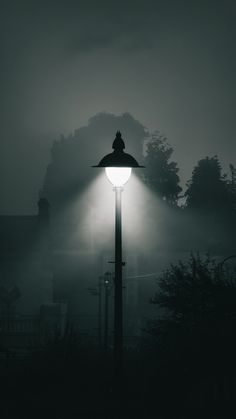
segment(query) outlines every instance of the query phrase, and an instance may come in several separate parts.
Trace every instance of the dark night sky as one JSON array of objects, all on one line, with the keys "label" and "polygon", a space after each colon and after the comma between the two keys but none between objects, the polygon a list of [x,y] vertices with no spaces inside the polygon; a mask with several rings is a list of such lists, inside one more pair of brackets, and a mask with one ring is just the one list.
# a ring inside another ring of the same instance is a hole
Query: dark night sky
[{"label": "dark night sky", "polygon": [[175,149],[175,158],[179,164],[183,182],[190,177],[193,166],[200,157],[217,154],[226,169],[229,162],[236,164],[235,125],[235,0],[216,1],[167,1],[111,1],[83,1],[55,0],[49,1],[1,0],[0,26],[1,30],[1,68],[0,72],[1,114],[0,178],[1,196],[0,213],[30,213],[34,211],[38,191],[42,183],[52,141],[61,133],[68,134],[87,122],[89,118],[103,110],[117,114],[129,112],[150,130],[159,129],[165,134]]}]

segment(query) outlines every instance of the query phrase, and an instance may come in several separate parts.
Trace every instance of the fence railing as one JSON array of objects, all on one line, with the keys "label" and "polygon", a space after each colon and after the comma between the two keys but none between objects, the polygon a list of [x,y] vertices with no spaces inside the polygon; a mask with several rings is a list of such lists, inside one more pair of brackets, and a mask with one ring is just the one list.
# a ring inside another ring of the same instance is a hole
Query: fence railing
[{"label": "fence railing", "polygon": [[1,316],[0,319],[0,334],[10,333],[15,334],[20,334],[24,333],[31,334],[35,334],[39,333],[40,327],[40,320],[39,316],[5,316]]}]

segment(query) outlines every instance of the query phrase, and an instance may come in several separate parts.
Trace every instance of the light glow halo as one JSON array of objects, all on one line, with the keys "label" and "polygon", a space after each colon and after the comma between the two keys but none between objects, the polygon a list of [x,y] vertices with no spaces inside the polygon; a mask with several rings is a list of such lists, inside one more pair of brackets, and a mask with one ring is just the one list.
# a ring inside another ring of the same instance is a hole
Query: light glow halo
[{"label": "light glow halo", "polygon": [[121,187],[125,185],[128,181],[131,175],[132,169],[133,168],[127,167],[106,167],[105,169],[106,175],[108,179],[112,184],[115,187]]}]

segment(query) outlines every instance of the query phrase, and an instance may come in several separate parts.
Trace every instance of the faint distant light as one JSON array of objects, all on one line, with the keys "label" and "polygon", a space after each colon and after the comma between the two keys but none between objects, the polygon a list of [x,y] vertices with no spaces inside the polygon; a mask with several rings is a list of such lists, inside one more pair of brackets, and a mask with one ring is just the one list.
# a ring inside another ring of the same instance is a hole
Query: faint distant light
[{"label": "faint distant light", "polygon": [[105,170],[108,180],[111,182],[114,187],[121,187],[125,185],[129,179],[131,175],[132,169],[128,167],[106,167]]}]

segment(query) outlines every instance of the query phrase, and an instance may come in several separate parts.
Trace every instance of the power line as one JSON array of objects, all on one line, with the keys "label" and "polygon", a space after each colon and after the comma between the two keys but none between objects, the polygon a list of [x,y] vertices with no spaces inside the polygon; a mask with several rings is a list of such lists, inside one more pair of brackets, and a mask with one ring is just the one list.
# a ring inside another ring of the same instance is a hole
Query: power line
[{"label": "power line", "polygon": [[150,278],[158,276],[160,273],[155,272],[155,273],[146,274],[133,276],[128,276],[123,279],[133,279],[146,278]]}]

